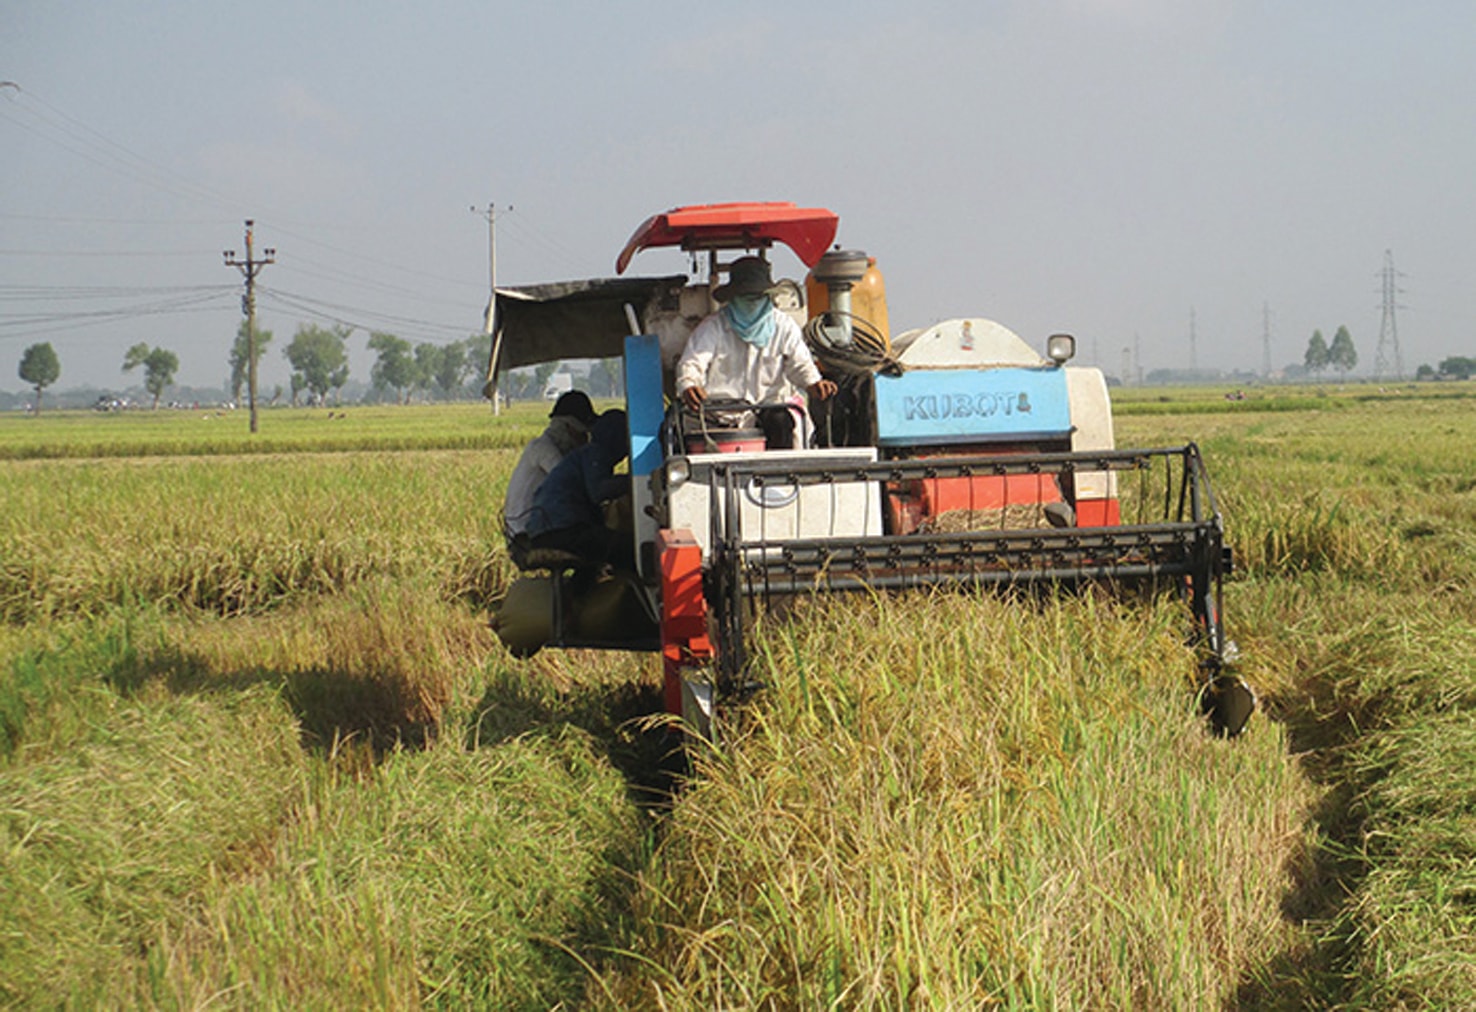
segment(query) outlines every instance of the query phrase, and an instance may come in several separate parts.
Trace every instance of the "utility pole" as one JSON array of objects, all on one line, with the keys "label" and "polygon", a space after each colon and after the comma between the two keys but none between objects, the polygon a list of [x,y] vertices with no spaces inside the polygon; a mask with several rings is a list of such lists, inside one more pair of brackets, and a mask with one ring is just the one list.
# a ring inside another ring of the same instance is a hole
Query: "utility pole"
[{"label": "utility pole", "polygon": [[[484,335],[493,335],[496,295],[496,251],[495,228],[498,211],[494,202],[489,202],[485,210],[472,206],[469,210],[485,218],[488,224],[489,258],[489,299],[484,317]],[[490,395],[494,415],[500,414],[500,392],[496,385],[498,357],[499,349],[496,345],[497,339],[494,335],[484,393],[489,385],[491,389]],[[506,211],[512,211],[510,204]]]},{"label": "utility pole", "polygon": [[1381,272],[1382,286],[1382,315],[1379,340],[1376,353],[1374,372],[1374,379],[1383,379],[1392,366],[1394,380],[1404,380],[1404,370],[1397,330],[1396,311],[1398,307],[1398,296],[1402,290],[1398,286],[1398,278],[1403,275],[1395,270],[1391,250],[1386,250],[1384,267]]},{"label": "utility pole", "polygon": [[1263,302],[1263,306],[1262,365],[1263,379],[1269,380],[1273,369],[1271,351],[1271,328],[1269,303]]},{"label": "utility pole", "polygon": [[249,427],[252,434],[258,433],[258,421],[256,400],[257,386],[257,371],[255,279],[262,267],[274,263],[275,248],[266,248],[262,259],[255,259],[254,254],[253,220],[248,218],[245,222],[245,246],[246,256],[244,261],[237,260],[235,250],[224,251],[225,266],[240,268],[245,280],[245,292],[242,303],[247,322]]},{"label": "utility pole", "polygon": [[1197,357],[1197,314],[1195,309],[1191,306],[1189,332],[1189,367],[1191,375],[1190,381],[1193,382],[1198,370]]}]

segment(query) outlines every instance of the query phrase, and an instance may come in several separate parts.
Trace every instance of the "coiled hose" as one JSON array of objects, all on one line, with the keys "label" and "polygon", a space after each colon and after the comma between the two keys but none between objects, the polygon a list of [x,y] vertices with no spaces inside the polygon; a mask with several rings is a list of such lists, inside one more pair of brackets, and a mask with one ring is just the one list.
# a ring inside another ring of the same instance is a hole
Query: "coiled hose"
[{"label": "coiled hose", "polygon": [[[903,366],[893,353],[888,336],[869,321],[848,312],[832,310],[811,319],[804,327],[804,337],[824,372],[838,384],[837,395],[812,407],[815,418],[819,446],[871,445],[874,438],[869,408],[873,376],[879,373],[895,376],[902,374]],[[849,321],[852,338],[850,345],[835,345],[827,331],[827,323],[833,324],[839,317]]]},{"label": "coiled hose", "polygon": [[[904,367],[893,355],[889,338],[869,321],[848,312],[830,310],[809,320],[803,331],[807,343],[827,374],[835,376],[867,376],[880,373],[899,375]],[[834,345],[826,332],[826,324],[842,316],[849,323],[852,339],[850,345]]]}]

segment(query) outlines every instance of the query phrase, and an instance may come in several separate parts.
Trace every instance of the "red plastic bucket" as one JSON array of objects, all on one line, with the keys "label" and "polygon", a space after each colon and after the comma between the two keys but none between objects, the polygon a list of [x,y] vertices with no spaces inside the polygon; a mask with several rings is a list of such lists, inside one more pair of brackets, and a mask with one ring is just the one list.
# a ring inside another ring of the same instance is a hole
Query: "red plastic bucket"
[{"label": "red plastic bucket", "polygon": [[687,450],[689,454],[743,452],[754,452],[766,450],[766,441],[763,431],[759,429],[710,428],[705,431],[688,432],[687,437]]}]

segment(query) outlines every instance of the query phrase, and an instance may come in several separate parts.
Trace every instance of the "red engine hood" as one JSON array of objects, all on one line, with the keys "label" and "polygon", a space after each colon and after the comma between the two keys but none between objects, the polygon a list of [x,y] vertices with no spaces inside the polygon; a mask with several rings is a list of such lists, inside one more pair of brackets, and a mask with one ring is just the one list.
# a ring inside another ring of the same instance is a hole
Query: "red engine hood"
[{"label": "red engine hood", "polygon": [[838,227],[838,215],[824,208],[801,208],[790,202],[750,202],[698,205],[678,208],[650,217],[636,230],[617,258],[616,273],[623,273],[633,257],[640,249],[664,246],[680,246],[683,250],[748,249],[767,248],[777,241],[788,245],[807,266],[813,267],[832,244]]}]

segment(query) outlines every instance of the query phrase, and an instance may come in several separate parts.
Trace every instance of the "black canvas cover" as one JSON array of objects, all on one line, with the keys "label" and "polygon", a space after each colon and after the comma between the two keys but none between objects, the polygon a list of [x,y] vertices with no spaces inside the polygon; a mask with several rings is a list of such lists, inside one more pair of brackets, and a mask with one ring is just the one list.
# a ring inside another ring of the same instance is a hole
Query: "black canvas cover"
[{"label": "black canvas cover", "polygon": [[646,328],[654,316],[674,311],[688,279],[682,275],[652,278],[608,278],[497,288],[493,327],[494,339],[487,377],[524,366],[565,359],[617,357],[622,354],[624,338],[632,332],[625,306],[633,307],[639,327]]}]

